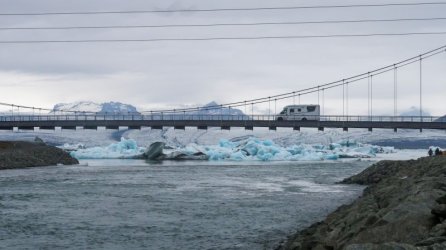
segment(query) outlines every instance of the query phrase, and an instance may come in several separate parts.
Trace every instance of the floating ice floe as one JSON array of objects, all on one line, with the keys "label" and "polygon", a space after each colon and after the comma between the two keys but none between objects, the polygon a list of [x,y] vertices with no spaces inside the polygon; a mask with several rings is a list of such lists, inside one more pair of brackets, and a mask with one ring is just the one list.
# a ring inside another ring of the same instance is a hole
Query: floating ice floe
[{"label": "floating ice floe", "polygon": [[86,147],[82,144],[81,143],[75,144],[70,144],[66,143],[63,145],[58,147],[64,150],[69,152],[74,151],[76,151],[82,149],[86,149]]},{"label": "floating ice floe", "polygon": [[145,147],[138,147],[136,141],[131,139],[127,139],[121,138],[121,141],[110,145],[105,147],[98,147],[84,148],[73,151],[70,153],[72,157],[79,159],[125,159],[138,158],[142,156],[145,150]]},{"label": "floating ice floe", "polygon": [[184,147],[173,149],[166,153],[162,151],[163,143],[153,144],[147,149],[138,146],[134,140],[127,140],[122,138],[120,142],[112,144],[106,147],[97,147],[85,149],[81,149],[71,152],[71,155],[79,159],[83,159],[128,158],[146,158],[160,160],[201,160],[220,161],[224,160],[235,161],[309,161],[336,160],[340,158],[371,158],[380,153],[395,153],[394,147],[382,147],[359,143],[347,140],[327,145],[313,145],[301,144],[284,147],[276,144],[270,140],[262,140],[255,138],[249,138],[235,142],[228,140],[220,140],[219,145],[200,145],[192,143]]},{"label": "floating ice floe", "polygon": [[294,145],[287,147],[283,147],[276,144],[270,140],[262,140],[254,138],[248,138],[248,139],[237,142],[222,139],[218,145],[207,146],[203,146],[195,144],[190,144],[183,148],[176,149],[180,152],[186,155],[192,155],[200,153],[206,155],[209,160],[228,160],[241,161],[248,160],[271,161],[308,161],[335,160],[341,158],[369,158],[374,157],[379,153],[391,153],[395,152],[394,147],[382,147],[371,145],[358,143],[354,141],[343,141],[326,145],[308,145],[304,144]]}]

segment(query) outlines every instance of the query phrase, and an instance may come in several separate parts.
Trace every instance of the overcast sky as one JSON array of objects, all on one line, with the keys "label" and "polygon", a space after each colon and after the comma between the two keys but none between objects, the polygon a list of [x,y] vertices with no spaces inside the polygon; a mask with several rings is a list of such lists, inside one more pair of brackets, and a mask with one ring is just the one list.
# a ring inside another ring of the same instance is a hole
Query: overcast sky
[{"label": "overcast sky", "polygon": [[[201,105],[213,101],[223,103],[261,97],[297,90],[363,73],[378,68],[441,46],[446,45],[446,35],[423,36],[314,39],[206,41],[138,43],[6,44],[0,44],[0,101],[33,106],[52,107],[55,103],[88,100],[97,102],[116,101],[133,104],[141,110],[189,105]],[[398,18],[446,17],[446,5],[436,6],[261,11],[193,13],[51,16],[0,16],[0,27],[138,25],[189,24],[334,20]],[[127,29],[100,30],[0,31],[0,40],[42,40],[131,39],[308,35],[383,33],[446,31],[445,21],[384,23],[291,25],[272,26]],[[298,1],[284,0],[276,1],[254,0],[191,0],[185,1],[157,0],[81,0],[71,1],[49,0],[0,0],[1,13],[140,10],[276,7],[283,6],[417,2],[422,1],[369,1],[365,0],[345,1]],[[423,107],[432,115],[445,115],[444,99],[446,92],[446,53],[425,62]],[[399,71],[399,111],[407,110],[412,106],[418,107],[418,65]],[[393,73],[375,78],[374,100],[375,114],[393,114]],[[350,86],[350,114],[367,114],[367,80]],[[342,93],[339,89],[325,92],[326,114],[342,114]],[[301,103],[317,103],[317,95],[302,97]],[[267,112],[267,105],[256,107],[257,112]],[[278,109],[293,101],[289,100],[277,103]]]}]

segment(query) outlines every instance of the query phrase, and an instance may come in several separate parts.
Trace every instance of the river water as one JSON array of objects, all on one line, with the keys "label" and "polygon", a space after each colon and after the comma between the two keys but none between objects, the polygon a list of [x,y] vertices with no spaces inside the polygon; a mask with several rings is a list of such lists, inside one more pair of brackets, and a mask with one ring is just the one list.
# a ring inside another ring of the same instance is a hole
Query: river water
[{"label": "river water", "polygon": [[273,249],[290,234],[321,219],[340,205],[350,202],[360,194],[363,187],[352,185],[337,185],[333,183],[367,168],[370,162],[355,161],[343,162],[308,162],[304,163],[288,162],[275,163],[267,162],[244,163],[186,162],[175,162],[153,163],[137,160],[88,160],[77,166],[60,166],[0,171],[0,248],[5,249]]}]

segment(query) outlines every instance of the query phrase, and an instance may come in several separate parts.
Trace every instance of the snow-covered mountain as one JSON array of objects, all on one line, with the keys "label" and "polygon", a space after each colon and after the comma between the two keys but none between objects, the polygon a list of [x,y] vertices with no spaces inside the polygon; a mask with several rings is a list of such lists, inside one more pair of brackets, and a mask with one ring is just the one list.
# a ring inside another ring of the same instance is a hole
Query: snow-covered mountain
[{"label": "snow-covered mountain", "polygon": [[131,113],[133,114],[138,113],[137,108],[129,104],[125,104],[118,102],[114,102],[98,103],[87,101],[79,101],[81,102],[65,103],[60,103],[55,105],[51,113],[58,112],[76,111],[79,112],[91,112],[95,113],[104,114],[121,113],[119,114]]},{"label": "snow-covered mountain", "polygon": [[439,122],[446,122],[446,115],[445,115],[441,117],[434,121]]},{"label": "snow-covered mountain", "polygon": [[221,109],[219,108],[219,104],[214,101],[212,101],[204,106],[199,110],[192,113],[192,114],[203,115],[237,115],[241,116],[245,115],[241,110],[233,108],[225,108]]},{"label": "snow-covered mountain", "polygon": [[138,113],[137,109],[133,105],[120,103],[121,102],[109,102],[105,103],[102,103],[102,108],[100,112],[101,113]]},{"label": "snow-covered mountain", "polygon": [[[411,107],[407,110],[400,113],[400,116],[419,116],[420,114],[420,109],[416,107],[413,106]],[[422,114],[424,116],[431,116],[431,114],[427,112],[423,111]]]}]

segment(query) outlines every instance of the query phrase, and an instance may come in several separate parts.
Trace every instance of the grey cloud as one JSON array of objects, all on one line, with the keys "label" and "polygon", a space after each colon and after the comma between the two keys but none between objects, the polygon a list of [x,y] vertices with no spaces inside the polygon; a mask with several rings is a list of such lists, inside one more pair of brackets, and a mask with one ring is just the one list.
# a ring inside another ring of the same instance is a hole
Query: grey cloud
[{"label": "grey cloud", "polygon": [[[112,100],[128,102],[135,105],[163,104],[167,106],[208,102],[212,100],[222,103],[277,94],[283,92],[296,90],[340,79],[386,65],[442,45],[444,36],[423,37],[386,37],[339,39],[239,41],[83,44],[0,45],[0,71],[5,73],[12,72],[35,77],[34,86],[32,78],[14,91],[9,83],[3,99],[25,104],[44,105],[77,100],[107,101]],[[152,24],[282,21],[415,17],[442,16],[446,7],[406,7],[396,11],[392,9],[364,9],[203,13],[79,16],[15,17],[0,17],[2,26],[44,26]],[[0,40],[26,40],[108,38],[213,37],[273,35],[290,35],[417,31],[443,30],[445,21],[434,22],[332,25],[197,28],[67,31],[36,31],[30,32],[0,31]],[[301,5],[310,5],[303,1],[238,1],[139,1],[102,0],[98,1],[60,1],[56,0],[28,1],[21,0],[11,1],[0,0],[3,12],[18,12],[171,9]],[[433,97],[425,103],[430,106],[446,92],[445,85],[438,87],[438,82],[445,82],[439,67],[432,64],[432,68],[437,67],[426,80],[426,93]],[[401,74],[401,95],[412,101],[416,96],[416,66],[412,73]],[[390,75],[377,79],[376,98],[390,99],[388,86],[392,84]],[[339,107],[339,91],[327,92],[327,105]],[[363,82],[358,88],[352,87],[350,94],[366,98]],[[38,94],[40,98],[27,98],[18,94],[18,90]],[[310,4],[332,4],[332,1],[317,1]],[[357,100],[358,112],[367,112]],[[414,105],[401,100],[401,105],[409,107]],[[304,100],[315,103],[314,95]],[[436,107],[431,113],[445,113]],[[0,87],[5,87],[7,83],[1,80]],[[259,106],[258,110],[266,110],[266,106]],[[388,108],[382,105],[383,112]],[[285,105],[287,100],[279,104]]]}]

